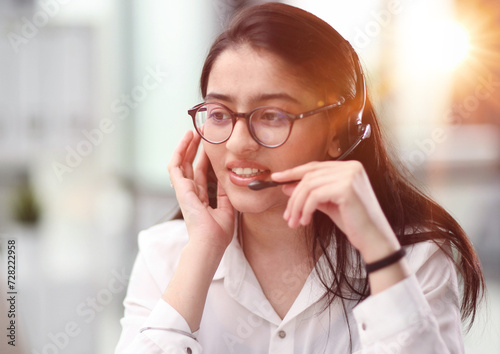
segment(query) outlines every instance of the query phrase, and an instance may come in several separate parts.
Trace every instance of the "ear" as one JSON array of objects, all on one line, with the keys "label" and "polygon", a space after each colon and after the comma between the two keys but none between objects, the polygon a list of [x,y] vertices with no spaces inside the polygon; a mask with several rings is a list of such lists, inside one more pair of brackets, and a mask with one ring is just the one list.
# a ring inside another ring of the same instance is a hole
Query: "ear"
[{"label": "ear", "polygon": [[335,135],[331,140],[328,149],[328,155],[333,159],[335,159],[339,157],[342,153],[340,146],[340,142],[337,135]]},{"label": "ear", "polygon": [[328,150],[328,154],[330,158],[335,159],[339,157],[342,154],[340,141],[339,136],[339,131],[338,124],[334,123],[330,126],[330,136]]}]

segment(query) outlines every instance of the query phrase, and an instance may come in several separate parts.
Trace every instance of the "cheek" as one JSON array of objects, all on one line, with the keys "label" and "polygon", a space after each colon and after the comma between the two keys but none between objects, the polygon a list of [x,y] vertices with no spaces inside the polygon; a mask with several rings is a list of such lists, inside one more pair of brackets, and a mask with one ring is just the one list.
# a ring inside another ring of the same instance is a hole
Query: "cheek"
[{"label": "cheek", "polygon": [[217,174],[220,169],[224,167],[223,164],[224,159],[223,158],[223,149],[221,149],[222,145],[217,145],[211,144],[205,141],[203,141],[203,148],[210,161],[212,167],[215,173]]},{"label": "cheek", "polygon": [[307,163],[307,162],[319,160],[319,161],[328,159],[328,149],[330,144],[331,136],[327,125],[317,125],[310,125],[299,130],[293,131],[288,141],[284,146],[282,147],[288,151],[287,155],[296,160],[300,164]]}]

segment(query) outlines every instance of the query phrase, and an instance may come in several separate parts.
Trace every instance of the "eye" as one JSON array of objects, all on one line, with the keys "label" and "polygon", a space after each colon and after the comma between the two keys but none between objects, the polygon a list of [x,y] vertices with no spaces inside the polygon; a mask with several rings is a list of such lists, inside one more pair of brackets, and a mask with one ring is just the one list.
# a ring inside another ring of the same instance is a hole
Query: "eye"
[{"label": "eye", "polygon": [[209,111],[208,118],[213,120],[219,122],[227,120],[230,120],[231,118],[230,114],[225,110],[221,108],[214,108]]},{"label": "eye", "polygon": [[258,117],[258,121],[264,124],[271,125],[277,125],[288,124],[288,120],[287,117],[285,113],[279,110],[275,109],[267,109],[260,113]]},{"label": "eye", "polygon": [[271,121],[275,120],[280,119],[280,116],[278,111],[268,111],[270,110],[263,112],[261,119],[269,121]]}]

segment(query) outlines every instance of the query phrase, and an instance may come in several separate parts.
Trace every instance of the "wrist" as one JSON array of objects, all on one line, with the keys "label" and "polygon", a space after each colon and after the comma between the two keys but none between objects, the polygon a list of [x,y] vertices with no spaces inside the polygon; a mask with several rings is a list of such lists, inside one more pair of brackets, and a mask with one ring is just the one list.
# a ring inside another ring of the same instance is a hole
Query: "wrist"
[{"label": "wrist", "polygon": [[372,263],[384,258],[400,249],[399,241],[391,226],[385,218],[372,223],[364,223],[365,227],[359,228],[358,233],[359,240],[364,242],[358,242],[357,247],[365,263]]},{"label": "wrist", "polygon": [[368,263],[365,264],[365,266],[367,274],[369,274],[392,265],[404,258],[406,254],[405,249],[401,248],[400,249],[385,257],[374,262]]},{"label": "wrist", "polygon": [[213,268],[214,272],[216,270],[220,262],[225,251],[226,247],[214,243],[208,242],[202,241],[204,242],[193,241],[189,240],[181,253],[181,257],[187,260],[192,266],[196,266],[197,264],[201,267],[207,270]]},{"label": "wrist", "polygon": [[212,254],[218,254],[222,255],[231,242],[233,237],[232,236],[228,237],[215,231],[207,230],[192,230],[188,228],[189,239],[186,247],[202,252]]},{"label": "wrist", "polygon": [[381,292],[401,281],[410,275],[411,273],[410,269],[405,258],[404,257],[391,264],[372,272],[367,274],[370,286],[370,293],[373,295]]},{"label": "wrist", "polygon": [[389,239],[386,237],[376,237],[372,238],[371,242],[367,243],[367,246],[359,250],[360,253],[364,262],[367,264],[373,263],[387,257],[395,252],[397,252],[401,247],[398,241],[394,234],[394,237]]},{"label": "wrist", "polygon": [[222,258],[224,251],[217,247],[209,247],[209,245],[197,242],[192,242],[191,239],[181,252],[179,263],[173,276],[163,295],[163,299],[181,314],[188,324],[192,332],[196,331],[199,327],[208,291],[214,275]]}]

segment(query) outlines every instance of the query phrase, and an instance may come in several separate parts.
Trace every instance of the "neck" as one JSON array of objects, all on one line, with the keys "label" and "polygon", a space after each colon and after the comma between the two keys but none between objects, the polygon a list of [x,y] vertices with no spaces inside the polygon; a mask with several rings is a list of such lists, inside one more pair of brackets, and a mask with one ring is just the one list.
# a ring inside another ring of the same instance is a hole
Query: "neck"
[{"label": "neck", "polygon": [[306,233],[303,227],[290,229],[282,217],[282,212],[272,213],[268,211],[265,215],[243,214],[240,219],[241,223],[240,233],[244,253],[267,299],[278,315],[282,320],[292,306],[304,285],[313,268],[309,244],[306,239]]},{"label": "neck", "polygon": [[263,258],[273,257],[276,260],[283,259],[287,259],[291,262],[303,261],[310,257],[310,247],[306,239],[306,234],[304,226],[293,229],[289,228],[286,222],[282,217],[282,211],[276,212],[267,212],[263,214],[243,214],[241,217],[241,240],[245,255],[250,262],[256,257]]}]

